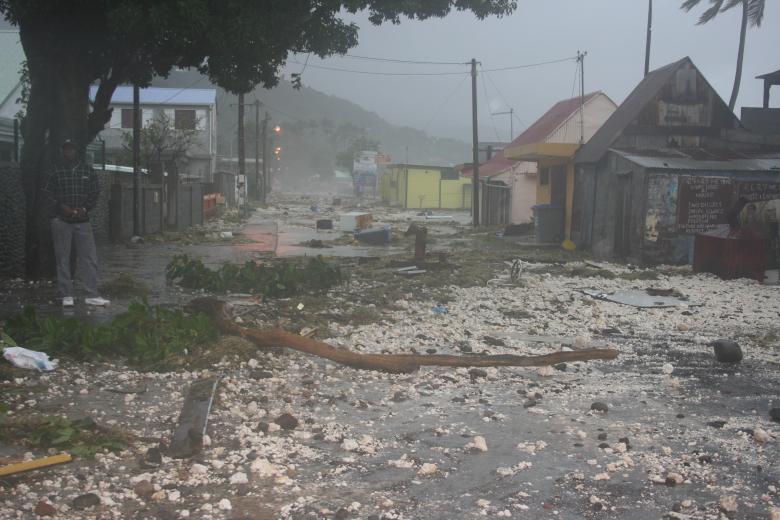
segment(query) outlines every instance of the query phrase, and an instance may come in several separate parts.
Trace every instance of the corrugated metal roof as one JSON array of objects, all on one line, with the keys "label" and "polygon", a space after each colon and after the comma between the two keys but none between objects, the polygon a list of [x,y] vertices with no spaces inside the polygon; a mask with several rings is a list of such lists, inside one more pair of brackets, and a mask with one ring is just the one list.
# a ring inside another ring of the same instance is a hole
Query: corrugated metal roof
[{"label": "corrugated metal roof", "polygon": [[20,80],[19,70],[20,71],[22,62],[26,59],[23,49],[19,40],[19,33],[15,30],[0,30],[0,72],[0,105],[5,104],[8,98],[14,91]]},{"label": "corrugated metal roof", "polygon": [[758,76],[755,78],[758,79],[770,80],[770,82],[780,82],[780,70],[779,70],[772,72]]},{"label": "corrugated metal roof", "polygon": [[619,155],[627,160],[644,168],[693,171],[715,171],[750,172],[759,171],[772,172],[780,174],[780,155],[776,156],[757,157],[722,160],[699,160],[688,157],[652,156],[638,155],[612,148],[611,151]]},{"label": "corrugated metal roof", "polygon": [[[543,141],[552,133],[568,120],[574,113],[578,111],[582,103],[581,97],[576,97],[557,102],[544,114],[530,126],[510,144],[504,148],[510,148],[539,142]],[[603,92],[597,91],[586,95],[584,100],[585,104]]]},{"label": "corrugated metal roof", "polygon": [[[191,106],[208,106],[216,103],[216,89],[172,88],[149,87],[140,89],[140,102],[142,105]],[[133,86],[120,86],[115,91],[112,97],[112,104],[133,104]],[[90,98],[94,99],[98,87],[93,85],[90,89]]]}]

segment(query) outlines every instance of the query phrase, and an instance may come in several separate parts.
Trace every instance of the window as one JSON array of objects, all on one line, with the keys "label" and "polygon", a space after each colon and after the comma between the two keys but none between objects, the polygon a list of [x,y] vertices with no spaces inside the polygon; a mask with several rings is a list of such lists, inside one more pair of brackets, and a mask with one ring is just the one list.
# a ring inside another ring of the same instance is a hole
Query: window
[{"label": "window", "polygon": [[126,129],[133,129],[133,109],[121,109],[121,128]]},{"label": "window", "polygon": [[550,168],[548,167],[544,167],[546,168],[541,168],[539,175],[539,184],[543,186],[549,185],[549,178]]},{"label": "window", "polygon": [[184,110],[175,110],[175,128],[181,130],[196,130],[196,114],[195,110],[189,109]]},{"label": "window", "polygon": [[441,180],[458,180],[460,177],[459,173],[453,168],[445,168],[441,170]]}]

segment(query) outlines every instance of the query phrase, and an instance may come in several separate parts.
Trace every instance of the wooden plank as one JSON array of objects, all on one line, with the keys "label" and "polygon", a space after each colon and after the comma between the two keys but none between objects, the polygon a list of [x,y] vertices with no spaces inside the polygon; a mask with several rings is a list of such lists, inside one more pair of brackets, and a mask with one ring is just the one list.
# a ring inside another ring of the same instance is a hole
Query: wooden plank
[{"label": "wooden plank", "polygon": [[201,450],[203,437],[206,431],[208,417],[219,378],[214,377],[195,381],[190,387],[182,408],[177,426],[173,434],[168,453],[172,458],[189,458]]},{"label": "wooden plank", "polygon": [[19,473],[70,462],[72,459],[71,455],[67,454],[61,454],[57,455],[8,465],[0,467],[0,476],[7,476]]}]

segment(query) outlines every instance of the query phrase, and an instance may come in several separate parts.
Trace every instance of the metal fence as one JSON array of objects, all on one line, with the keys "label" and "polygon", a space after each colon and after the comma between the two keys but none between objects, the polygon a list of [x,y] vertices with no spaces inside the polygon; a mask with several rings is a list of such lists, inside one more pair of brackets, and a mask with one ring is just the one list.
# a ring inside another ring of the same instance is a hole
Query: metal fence
[{"label": "metal fence", "polygon": [[481,202],[480,207],[481,221],[482,225],[491,226],[504,226],[509,224],[511,220],[511,201],[512,197],[511,188],[502,183],[500,184],[486,182],[482,183],[480,196]]}]

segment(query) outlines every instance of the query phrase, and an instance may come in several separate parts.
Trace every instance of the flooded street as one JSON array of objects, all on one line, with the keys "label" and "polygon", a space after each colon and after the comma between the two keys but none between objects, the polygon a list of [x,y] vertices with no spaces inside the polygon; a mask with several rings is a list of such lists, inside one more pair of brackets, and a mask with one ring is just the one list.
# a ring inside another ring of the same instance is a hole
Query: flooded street
[{"label": "flooded street", "polygon": [[[118,365],[67,362],[48,375],[14,371],[15,390],[7,398],[15,414],[30,408],[73,417],[90,416],[99,424],[131,432],[135,440],[123,451],[27,474],[7,482],[0,508],[2,518],[28,518],[44,497],[66,518],[202,518],[206,519],[339,518],[383,519],[520,518],[745,519],[768,518],[780,502],[779,425],[769,413],[780,405],[779,289],[744,280],[723,281],[677,268],[645,270],[600,263],[613,277],[595,276],[573,259],[539,261],[554,252],[495,237],[471,236],[433,225],[432,235],[461,267],[408,278],[386,263],[408,255],[408,242],[354,249],[350,257],[371,256],[367,263],[345,258],[348,281],[322,297],[251,303],[236,298],[230,314],[261,329],[278,323],[295,332],[308,324],[329,344],[361,353],[476,354],[538,354],[593,347],[617,348],[617,360],[566,363],[542,368],[463,368],[425,367],[412,374],[392,375],[343,367],[332,362],[287,350],[262,353],[243,340],[224,338],[193,366],[169,372],[141,372]],[[289,208],[274,233],[267,216],[258,212],[236,235],[242,243],[149,244],[103,251],[107,271],[146,272],[154,300],[169,303],[188,301],[193,294],[163,283],[166,260],[184,251],[214,264],[309,250],[297,245],[313,238],[334,240],[341,232],[320,233],[292,222]],[[190,383],[213,375],[220,379],[201,452],[190,458],[147,462],[150,451],[169,442]],[[594,298],[581,291],[591,288],[606,293],[626,289],[672,289],[685,297],[681,306],[645,309]],[[723,337],[739,342],[745,358],[740,364],[718,363],[708,343]],[[474,258],[462,257],[446,243],[482,240],[482,252]],[[100,506],[81,511],[73,499],[91,493],[99,496]],[[512,280],[503,259],[523,258],[521,274]],[[0,444],[2,457],[24,456],[21,446]],[[406,216],[396,217],[394,227],[406,226]]]}]

